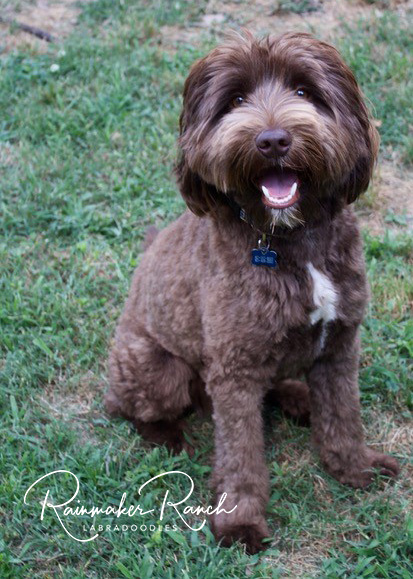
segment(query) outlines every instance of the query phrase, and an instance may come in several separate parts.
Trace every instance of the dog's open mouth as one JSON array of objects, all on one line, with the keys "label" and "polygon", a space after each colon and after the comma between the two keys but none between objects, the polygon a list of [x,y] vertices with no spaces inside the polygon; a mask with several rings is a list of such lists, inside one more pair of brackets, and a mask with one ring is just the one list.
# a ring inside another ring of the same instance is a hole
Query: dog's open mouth
[{"label": "dog's open mouth", "polygon": [[274,168],[268,170],[260,176],[257,182],[258,186],[262,192],[262,200],[265,205],[272,208],[282,209],[292,206],[299,198],[299,180],[297,174],[293,171],[287,169],[283,170]]}]

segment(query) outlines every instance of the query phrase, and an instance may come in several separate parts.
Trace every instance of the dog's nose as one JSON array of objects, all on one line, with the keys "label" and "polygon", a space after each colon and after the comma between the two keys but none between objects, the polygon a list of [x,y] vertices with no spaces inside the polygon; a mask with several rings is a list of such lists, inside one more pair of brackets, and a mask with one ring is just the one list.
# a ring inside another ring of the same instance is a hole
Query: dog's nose
[{"label": "dog's nose", "polygon": [[289,150],[292,140],[290,133],[282,129],[276,129],[272,130],[265,130],[258,135],[256,139],[256,145],[261,154],[268,158],[271,158],[279,156],[285,156]]}]

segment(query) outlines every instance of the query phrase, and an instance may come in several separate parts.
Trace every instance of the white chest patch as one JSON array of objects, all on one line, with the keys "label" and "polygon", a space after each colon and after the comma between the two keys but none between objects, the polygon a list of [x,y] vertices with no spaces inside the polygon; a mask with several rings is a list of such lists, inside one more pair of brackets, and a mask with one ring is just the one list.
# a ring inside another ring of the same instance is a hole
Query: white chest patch
[{"label": "white chest patch", "polygon": [[323,327],[321,337],[320,350],[324,348],[325,340],[327,335],[326,324],[336,318],[336,309],[338,301],[338,295],[330,279],[323,273],[319,270],[315,268],[311,262],[307,263],[307,268],[311,276],[313,283],[313,301],[316,307],[316,308],[310,315],[310,321],[312,325],[321,320],[323,323]]}]

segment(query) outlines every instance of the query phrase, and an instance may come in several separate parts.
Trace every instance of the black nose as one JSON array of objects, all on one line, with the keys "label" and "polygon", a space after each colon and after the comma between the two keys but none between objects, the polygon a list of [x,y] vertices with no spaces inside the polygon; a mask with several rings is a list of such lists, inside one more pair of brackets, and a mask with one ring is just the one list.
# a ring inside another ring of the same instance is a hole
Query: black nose
[{"label": "black nose", "polygon": [[285,156],[289,150],[292,140],[290,133],[282,129],[276,129],[272,130],[266,130],[260,133],[256,139],[256,145],[261,154],[268,158],[271,158],[279,156]]}]

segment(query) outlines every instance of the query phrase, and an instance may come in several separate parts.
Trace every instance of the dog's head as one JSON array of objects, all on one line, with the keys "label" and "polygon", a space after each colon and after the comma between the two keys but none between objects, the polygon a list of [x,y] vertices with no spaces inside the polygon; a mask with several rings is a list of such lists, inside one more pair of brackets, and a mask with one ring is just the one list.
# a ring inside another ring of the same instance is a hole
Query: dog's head
[{"label": "dog's head", "polygon": [[274,227],[280,225],[293,226],[316,220],[355,200],[368,186],[377,153],[379,138],[371,120],[354,76],[335,48],[306,34],[288,33],[278,38],[257,39],[247,33],[235,37],[194,64],[185,83],[183,109],[180,120],[180,141],[181,157],[176,169],[182,194],[190,209],[199,216],[211,212],[217,216],[226,196],[230,196],[252,216],[255,223]]}]

